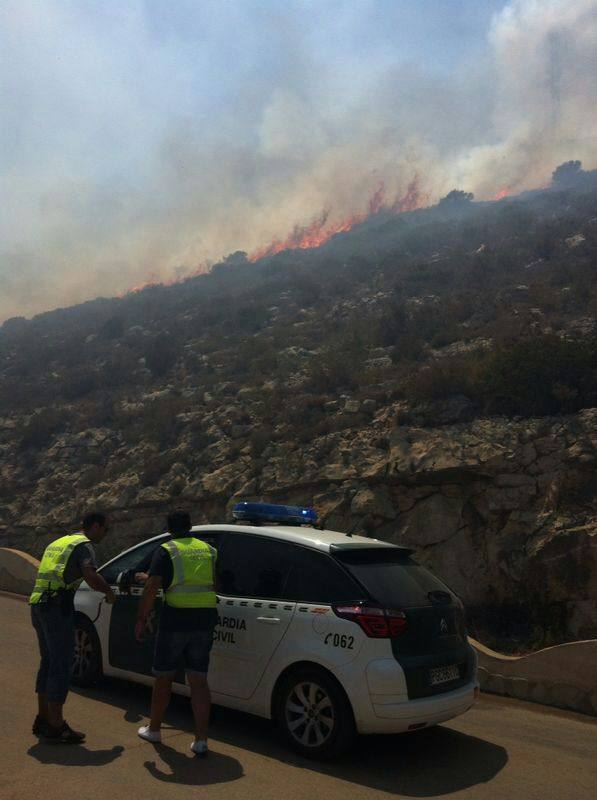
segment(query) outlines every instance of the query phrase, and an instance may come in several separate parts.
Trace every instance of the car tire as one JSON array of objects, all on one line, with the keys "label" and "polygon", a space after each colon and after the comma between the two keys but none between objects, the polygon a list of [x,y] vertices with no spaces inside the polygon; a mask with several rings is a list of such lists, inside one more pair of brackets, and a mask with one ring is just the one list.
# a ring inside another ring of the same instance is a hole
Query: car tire
[{"label": "car tire", "polygon": [[342,687],[326,671],[313,667],[305,667],[293,671],[283,678],[277,693],[276,714],[277,722],[291,748],[305,757],[318,760],[327,760],[335,757],[346,751],[354,741],[357,732],[351,705]]},{"label": "car tire", "polygon": [[95,627],[87,617],[77,613],[75,623],[75,647],[71,683],[81,687],[88,687],[97,683],[102,676],[102,659],[100,642]]}]

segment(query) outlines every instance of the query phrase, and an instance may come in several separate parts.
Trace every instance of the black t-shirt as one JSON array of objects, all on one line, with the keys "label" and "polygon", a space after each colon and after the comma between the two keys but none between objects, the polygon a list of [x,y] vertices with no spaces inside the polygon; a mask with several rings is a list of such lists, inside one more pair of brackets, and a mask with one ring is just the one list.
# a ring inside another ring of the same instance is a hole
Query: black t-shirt
[{"label": "black t-shirt", "polygon": [[[175,631],[209,630],[216,626],[217,620],[217,609],[205,608],[175,608],[164,602],[160,618],[160,626],[166,627],[170,630]],[[164,591],[168,589],[172,582],[173,576],[173,568],[170,555],[164,547],[158,546],[154,552],[148,573],[150,577],[157,576],[162,577],[162,587]]]},{"label": "black t-shirt", "polygon": [[75,547],[70,555],[64,570],[64,581],[67,585],[75,582],[83,577],[83,569],[88,565],[95,569],[97,569],[94,550],[91,542],[83,542]]}]

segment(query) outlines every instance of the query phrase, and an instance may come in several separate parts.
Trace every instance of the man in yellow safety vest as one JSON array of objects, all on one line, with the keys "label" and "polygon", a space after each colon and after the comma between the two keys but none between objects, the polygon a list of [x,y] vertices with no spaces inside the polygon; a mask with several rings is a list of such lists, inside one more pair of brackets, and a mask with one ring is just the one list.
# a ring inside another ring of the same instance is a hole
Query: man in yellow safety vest
[{"label": "man in yellow safety vest", "polygon": [[211,700],[207,677],[214,630],[217,620],[215,585],[215,564],[217,555],[215,549],[191,535],[191,521],[188,513],[179,511],[168,515],[168,529],[172,538],[157,548],[152,560],[139,609],[136,627],[136,638],[141,641],[159,589],[164,591],[164,602],[157,633],[153,666],[155,678],[152,698],[150,723],[137,731],[140,737],[151,742],[161,742],[161,724],[170,699],[172,682],[179,666],[184,666],[191,690],[191,700],[195,721],[195,739],[191,745],[191,750],[201,757],[207,755],[207,732]]},{"label": "man in yellow safety vest", "polygon": [[74,595],[82,578],[94,589],[105,594],[107,603],[114,603],[116,598],[111,588],[97,572],[93,545],[103,540],[108,530],[108,523],[105,515],[94,511],[83,518],[83,533],[64,536],[50,543],[44,551],[30,600],[32,622],[38,637],[41,661],[36,681],[36,691],[38,699],[38,714],[31,729],[34,735],[62,743],[78,744],[84,741],[85,735],[70,728],[63,718],[63,707],[67,697],[75,650],[75,626]]}]

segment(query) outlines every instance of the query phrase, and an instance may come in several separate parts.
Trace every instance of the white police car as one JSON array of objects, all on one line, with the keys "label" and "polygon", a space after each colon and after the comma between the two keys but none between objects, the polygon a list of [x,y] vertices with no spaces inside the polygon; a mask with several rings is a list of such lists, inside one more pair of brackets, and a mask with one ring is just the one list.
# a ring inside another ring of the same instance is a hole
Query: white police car
[{"label": "white police car", "polygon": [[[410,557],[410,551],[378,540],[309,527],[317,518],[311,509],[243,503],[235,506],[236,523],[195,526],[192,533],[218,549],[218,622],[208,678],[215,703],[277,720],[291,746],[309,757],[328,757],[345,749],[357,733],[395,733],[427,727],[462,714],[473,704],[477,691],[475,653],[467,641],[462,604],[447,587]],[[116,605],[101,604],[102,595],[83,584],[76,594],[77,640],[74,680],[81,685],[92,684],[103,674],[150,684],[153,635],[140,645],[134,638],[134,625],[142,587],[133,585],[127,592],[117,582],[125,571],[146,569],[156,547],[168,537],[165,533],[137,545],[108,562],[99,571],[119,595]],[[189,694],[182,671],[173,689],[182,694]]]}]

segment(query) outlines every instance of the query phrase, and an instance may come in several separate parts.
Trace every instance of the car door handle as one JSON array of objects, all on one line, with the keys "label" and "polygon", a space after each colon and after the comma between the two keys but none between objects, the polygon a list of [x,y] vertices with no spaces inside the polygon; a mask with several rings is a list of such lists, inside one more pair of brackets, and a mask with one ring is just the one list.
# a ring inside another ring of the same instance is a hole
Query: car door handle
[{"label": "car door handle", "polygon": [[275,625],[281,622],[280,618],[274,617],[267,617],[259,616],[261,617],[257,617],[257,621],[262,623],[264,624]]}]

